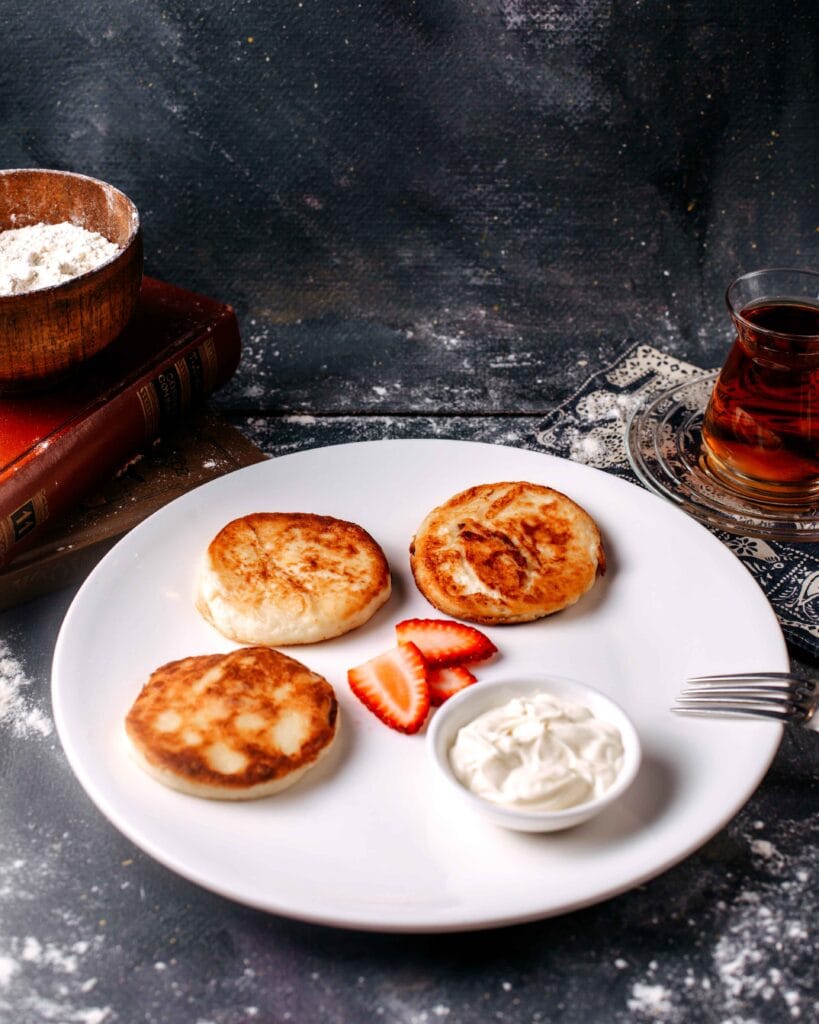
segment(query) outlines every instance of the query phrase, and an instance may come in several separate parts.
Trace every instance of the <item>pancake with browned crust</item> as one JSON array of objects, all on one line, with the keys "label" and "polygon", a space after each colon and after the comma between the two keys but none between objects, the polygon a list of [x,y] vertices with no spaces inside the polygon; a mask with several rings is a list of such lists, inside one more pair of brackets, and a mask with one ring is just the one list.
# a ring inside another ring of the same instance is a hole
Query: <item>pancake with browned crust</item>
[{"label": "pancake with browned crust", "polygon": [[223,634],[236,642],[274,646],[312,643],[339,636],[364,624],[391,595],[390,569],[379,545],[361,526],[339,519],[307,513],[253,513],[229,522],[210,543],[199,571],[196,600],[199,611]]},{"label": "pancake with browned crust", "polygon": [[338,706],[331,684],[299,662],[267,647],[244,648],[227,654],[190,657],[161,666],[150,677],[125,718],[125,729],[136,761],[154,778],[172,788],[194,796],[232,800],[257,798],[278,792],[296,781],[328,752],[338,730]]},{"label": "pancake with browned crust", "polygon": [[605,570],[605,557],[599,531],[593,519],[569,497],[551,488],[527,482],[503,482],[476,486],[457,494],[429,513],[418,529],[410,549],[412,570],[417,586],[431,604],[448,615],[482,624],[518,623],[538,619],[575,603]]}]

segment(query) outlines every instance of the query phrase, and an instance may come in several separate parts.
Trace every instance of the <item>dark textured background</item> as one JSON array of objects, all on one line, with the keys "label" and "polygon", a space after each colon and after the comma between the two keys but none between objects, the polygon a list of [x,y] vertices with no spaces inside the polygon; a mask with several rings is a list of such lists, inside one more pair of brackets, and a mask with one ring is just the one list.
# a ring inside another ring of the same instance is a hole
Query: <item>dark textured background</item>
[{"label": "dark textured background", "polygon": [[[388,436],[452,436],[513,443],[592,372],[632,342],[645,342],[704,366],[720,365],[730,336],[721,294],[733,275],[765,265],[817,266],[816,3],[810,2],[535,0],[326,0],[92,3],[81,0],[0,0],[0,165],[66,168],[101,177],[128,192],[143,213],[148,273],[235,303],[246,343],[242,366],[217,403],[271,455],[316,444]],[[701,851],[659,879],[598,907],[535,925],[463,937],[411,938],[352,935],[268,917],[201,891],[150,861],[101,818],[71,774],[50,721],[49,670],[54,642],[71,590],[0,615],[0,669],[19,683],[29,726],[0,721],[0,1020],[23,1024],[177,1024],[385,1021],[406,1024],[560,1021],[564,1024],[765,1024],[812,1019],[817,1010],[816,736],[791,734],[750,806]]]},{"label": "dark textured background", "polygon": [[[533,411],[547,408],[573,381],[549,373],[550,359],[619,346],[624,338],[642,339],[714,366],[713,338],[728,338],[721,293],[734,274],[766,265],[817,264],[816,4],[808,0],[775,3],[500,0],[392,0],[214,3],[97,3],[63,0],[18,4],[3,0],[0,40],[0,165],[60,167],[103,177],[129,193],[143,212],[148,272],[234,302],[242,315],[248,347],[246,371],[236,383],[248,408],[299,409],[321,402],[323,410],[408,412],[440,398],[459,410],[483,410],[494,397]],[[247,387],[255,363],[264,362],[263,389]],[[402,367],[409,358],[417,370],[410,386]],[[359,387],[362,372],[385,392]]]}]

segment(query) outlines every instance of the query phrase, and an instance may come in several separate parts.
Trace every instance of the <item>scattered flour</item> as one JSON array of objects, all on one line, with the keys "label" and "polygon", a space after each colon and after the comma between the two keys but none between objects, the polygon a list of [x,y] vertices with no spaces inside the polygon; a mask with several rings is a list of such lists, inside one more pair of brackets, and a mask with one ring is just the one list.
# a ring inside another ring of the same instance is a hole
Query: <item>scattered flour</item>
[{"label": "scattered flour", "polygon": [[[811,865],[817,818],[809,816],[778,825],[781,848],[759,834],[765,824],[757,821],[748,826],[734,826],[738,840],[751,854],[753,866],[746,887],[731,895],[731,902],[715,900],[712,913],[719,916],[720,932],[712,937],[707,949],[697,942],[701,952],[709,954],[698,968],[672,959],[652,960],[628,984],[622,1020],[655,1024],[688,1024],[692,1021],[707,1020],[727,1024],[766,1024],[819,1019],[819,1006],[814,983],[817,948],[812,927],[815,914]],[[710,910],[703,908],[703,934],[711,932]],[[708,887],[726,882],[730,892],[730,879],[714,877]],[[614,963],[617,968],[630,966],[620,957]],[[688,923],[695,928],[699,922],[692,915]]]},{"label": "scattered flour", "polygon": [[97,977],[82,978],[83,959],[90,951],[99,955],[102,940],[73,942],[64,947],[54,942],[43,942],[30,934],[22,939],[10,938],[6,952],[0,955],[0,1020],[4,1011],[13,1007],[19,1019],[66,1024],[102,1024],[107,1021],[112,1022],[117,1017],[110,1006],[85,1006],[87,994],[97,985]]},{"label": "scattered flour", "polygon": [[577,415],[584,421],[588,423],[597,423],[601,421],[612,420],[625,421],[636,400],[635,396],[602,390],[597,390],[586,395],[577,402]]},{"label": "scattered flour", "polygon": [[791,910],[769,902],[761,892],[745,891],[736,901],[726,933],[719,939],[714,950],[714,964],[724,993],[726,1010],[741,1011],[751,999],[769,1003],[777,997],[785,1001],[792,1019],[800,1018],[802,995],[799,990],[800,978],[770,965],[771,953],[790,947],[807,949],[809,945],[808,933],[804,923]]},{"label": "scattered flour", "polygon": [[778,852],[771,842],[764,840],[756,839],[751,842],[751,849],[753,853],[767,860],[774,858],[779,856]]},{"label": "scattered flour", "polygon": [[671,1008],[671,992],[660,984],[651,985],[639,982],[635,982],[632,989],[632,997],[627,1000],[628,1008],[633,1012],[647,1015],[654,1019],[658,1013],[668,1013]]},{"label": "scattered flour", "polygon": [[9,956],[0,956],[0,989],[4,989],[8,987],[13,977],[19,969],[17,962]]},{"label": "scattered flour", "polygon": [[54,224],[37,224],[0,232],[0,295],[18,294],[54,286],[94,269],[110,259],[119,251],[119,246],[97,233],[67,222]]},{"label": "scattered flour", "polygon": [[306,415],[294,414],[296,415],[288,415],[283,417],[283,422],[296,425],[314,425],[317,421],[316,416],[304,414]]},{"label": "scattered flour", "polygon": [[48,717],[41,711],[32,705],[22,691],[31,684],[18,661],[12,656],[4,642],[0,641],[0,724],[9,723],[15,735],[23,737],[34,735],[47,736],[51,734],[53,727]]}]

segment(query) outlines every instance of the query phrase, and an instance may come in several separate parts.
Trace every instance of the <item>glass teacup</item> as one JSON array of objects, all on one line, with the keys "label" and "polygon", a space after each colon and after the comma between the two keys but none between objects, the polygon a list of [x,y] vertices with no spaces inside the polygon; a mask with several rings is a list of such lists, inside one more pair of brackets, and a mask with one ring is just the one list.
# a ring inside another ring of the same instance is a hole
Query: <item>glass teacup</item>
[{"label": "glass teacup", "polygon": [[785,269],[765,269],[741,276],[727,289],[726,302],[738,334],[717,379],[705,413],[702,431],[703,453],[712,472],[728,487],[765,501],[802,503],[819,501],[819,272]]}]

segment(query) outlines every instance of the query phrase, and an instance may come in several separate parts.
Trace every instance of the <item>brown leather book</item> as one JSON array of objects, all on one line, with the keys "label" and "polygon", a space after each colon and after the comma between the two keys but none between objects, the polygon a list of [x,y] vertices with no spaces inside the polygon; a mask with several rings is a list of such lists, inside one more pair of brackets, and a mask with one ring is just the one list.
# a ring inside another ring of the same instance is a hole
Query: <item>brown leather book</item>
[{"label": "brown leather book", "polygon": [[110,346],[74,374],[61,388],[42,395],[0,398],[0,566],[19,555],[34,543],[45,524],[67,514],[83,497],[185,416],[190,407],[224,384],[234,373],[240,357],[240,338],[236,316],[230,305],[145,277],[137,310],[123,333]]},{"label": "brown leather book", "polygon": [[152,513],[178,496],[200,485],[243,466],[264,460],[262,451],[215,412],[207,408],[196,411],[178,430],[168,433],[89,494],[64,518],[45,527],[28,549],[0,570],[0,611],[76,582],[86,575],[117,539]]}]

